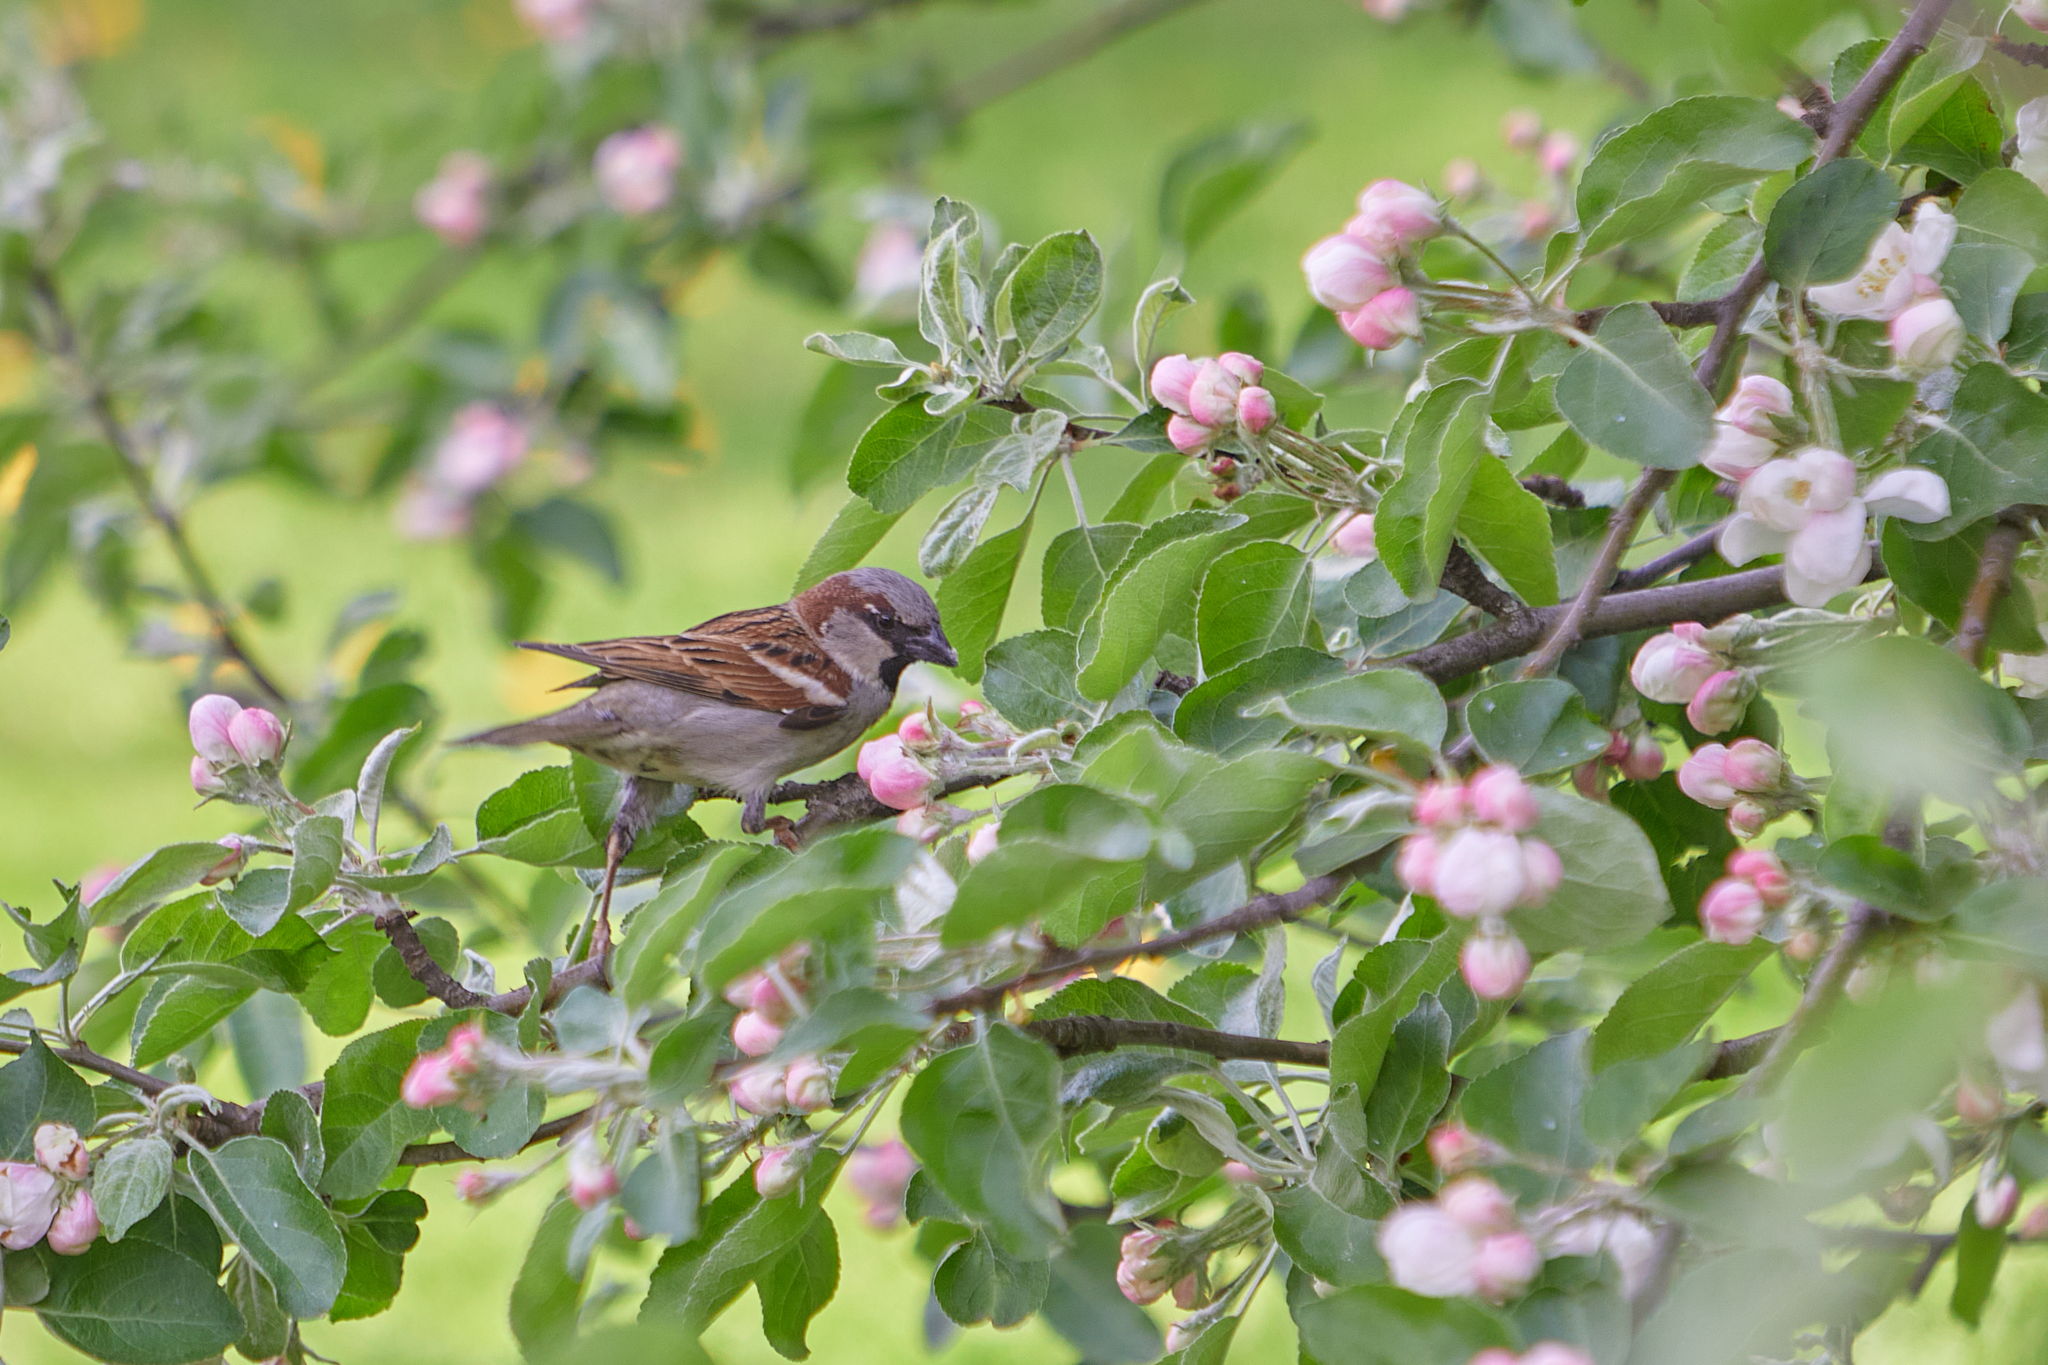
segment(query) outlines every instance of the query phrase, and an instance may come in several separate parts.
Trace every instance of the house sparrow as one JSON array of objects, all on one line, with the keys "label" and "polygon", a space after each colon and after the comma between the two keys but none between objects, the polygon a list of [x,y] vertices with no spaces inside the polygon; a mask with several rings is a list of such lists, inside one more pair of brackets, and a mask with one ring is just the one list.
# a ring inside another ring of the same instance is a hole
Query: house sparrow
[{"label": "house sparrow", "polygon": [[902,672],[913,662],[958,663],[930,595],[912,580],[889,569],[867,567],[832,575],[784,604],[729,613],[677,634],[569,644],[522,643],[521,647],[551,653],[596,667],[597,673],[564,686],[593,688],[590,697],[553,714],[467,736],[458,743],[501,745],[555,743],[629,775],[625,797],[606,844],[605,912],[619,863],[677,783],[727,793],[742,801],[742,829],[751,835],[767,828],[766,801],[777,780],[846,748],[889,709]]}]

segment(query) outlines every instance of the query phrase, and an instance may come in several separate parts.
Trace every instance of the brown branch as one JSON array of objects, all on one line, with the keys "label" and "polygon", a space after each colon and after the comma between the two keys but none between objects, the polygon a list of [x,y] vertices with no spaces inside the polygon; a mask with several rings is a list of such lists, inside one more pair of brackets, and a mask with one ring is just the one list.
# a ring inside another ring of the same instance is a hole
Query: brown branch
[{"label": "brown branch", "polygon": [[[146,1095],[154,1096],[167,1088],[171,1083],[104,1056],[82,1046],[51,1046],[45,1042],[53,1055],[70,1064],[117,1080]],[[28,1042],[0,1037],[0,1055],[20,1056],[27,1051]]]},{"label": "brown branch", "polygon": [[[806,812],[793,827],[799,841],[839,825],[897,818],[901,812],[878,801],[857,773],[849,773],[833,779],[811,783],[781,783],[770,793],[767,803],[805,802]],[[981,774],[956,778],[943,786],[935,799],[998,783],[1018,774]]]},{"label": "brown branch", "polygon": [[2048,45],[2016,41],[2002,37],[1995,37],[1990,41],[1993,50],[2023,66],[2048,67]]},{"label": "brown branch", "polygon": [[1348,873],[1341,871],[1314,877],[1292,892],[1260,894],[1239,908],[1214,919],[1137,944],[1078,949],[1054,953],[1030,969],[1006,979],[973,987],[935,1000],[929,1008],[935,1016],[981,1011],[998,1006],[1007,996],[1061,980],[1076,973],[1114,965],[1127,959],[1164,957],[1196,943],[1292,921],[1335,898],[1351,882]]},{"label": "brown branch", "polygon": [[1523,476],[1519,481],[1525,490],[1553,505],[1572,510],[1583,509],[1586,505],[1585,495],[1565,479],[1555,475],[1539,474]]},{"label": "brown branch", "polygon": [[[1676,477],[1676,470],[1647,469],[1611,519],[1608,531],[1578,593],[1519,675],[1526,678],[1548,674],[1581,637],[1595,605],[1607,591],[1644,515]],[[1816,169],[1839,157],[1860,133],[1880,101],[1934,35],[1953,0],[1918,0],[1909,18],[1845,98],[1835,104],[1814,164]],[[1767,264],[1760,249],[1736,285],[1718,301],[1714,333],[1695,365],[1695,377],[1711,397],[1719,398],[1724,369],[1733,353],[1743,320],[1768,281]]]},{"label": "brown branch", "polygon": [[1647,587],[1702,560],[1715,551],[1722,524],[1716,523],[1668,552],[1637,567],[1620,571],[1614,577],[1612,591],[1627,591]]},{"label": "brown branch", "polygon": [[490,1007],[490,997],[478,993],[461,984],[436,961],[413,927],[404,908],[393,901],[390,907],[377,913],[372,920],[390,941],[410,976],[433,997],[454,1010]]},{"label": "brown branch", "polygon": [[1478,562],[1461,543],[1453,541],[1440,582],[1442,587],[1495,618],[1506,619],[1522,615],[1530,609],[1518,596],[1492,582]]},{"label": "brown branch", "polygon": [[1330,1046],[1327,1042],[1309,1042],[1242,1035],[1166,1021],[1138,1020],[1095,1015],[1080,1015],[1031,1020],[1024,1030],[1048,1044],[1063,1057],[1110,1051],[1129,1046],[1170,1048],[1203,1053],[1216,1058],[1267,1061],[1321,1067],[1329,1064]]},{"label": "brown branch", "polygon": [[[1069,420],[1065,430],[1065,438],[1075,446],[1106,439],[1114,433],[1083,425]],[[1040,405],[1021,397],[982,399],[984,405],[1017,414],[1026,415],[1043,410]]]},{"label": "brown branch", "polygon": [[[1649,306],[1667,325],[1680,328],[1692,328],[1713,325],[1719,321],[1722,299],[1716,298],[1704,300],[1649,301]],[[1579,331],[1592,332],[1610,311],[1619,305],[1609,304],[1579,310],[1574,317],[1574,323]]]},{"label": "brown branch", "polygon": [[1700,1074],[1700,1080],[1719,1080],[1747,1074],[1759,1065],[1782,1030],[1781,1026],[1721,1042],[1708,1065]]},{"label": "brown branch", "polygon": [[207,615],[216,644],[224,656],[241,665],[252,682],[273,701],[289,709],[290,699],[235,631],[232,612],[192,545],[179,514],[157,495],[152,472],[133,434],[115,410],[111,391],[92,369],[54,277],[42,263],[32,263],[27,272],[30,290],[46,314],[48,350],[72,371],[88,415],[114,453],[136,500],[162,533],[188,585],[192,598]]},{"label": "brown branch", "polygon": [[[554,972],[543,1006],[552,1006],[570,991],[581,985],[595,985],[602,989],[608,987],[609,957],[588,958]],[[479,1007],[507,1015],[517,1015],[525,1009],[532,996],[531,986],[522,986],[480,999]]]},{"label": "brown branch", "polygon": [[1774,1031],[1744,1084],[1751,1093],[1763,1090],[1773,1083],[1812,1039],[1813,1031],[1827,1018],[1842,995],[1845,983],[1873,933],[1885,919],[1883,912],[1862,902],[1852,908],[1843,928],[1807,980],[1800,999],[1786,1023]]},{"label": "brown branch", "polygon": [[[468,1152],[452,1141],[412,1144],[404,1148],[398,1160],[400,1167],[413,1167],[489,1160]],[[589,1107],[574,1113],[542,1122],[521,1146],[522,1151],[561,1136],[586,1121],[593,1112]]]},{"label": "brown branch", "polygon": [[1981,552],[1976,576],[1964,602],[1952,647],[1975,667],[1982,667],[1995,609],[2010,588],[2017,559],[2025,538],[2025,524],[2016,516],[2009,512],[1999,518],[1988,534]]}]

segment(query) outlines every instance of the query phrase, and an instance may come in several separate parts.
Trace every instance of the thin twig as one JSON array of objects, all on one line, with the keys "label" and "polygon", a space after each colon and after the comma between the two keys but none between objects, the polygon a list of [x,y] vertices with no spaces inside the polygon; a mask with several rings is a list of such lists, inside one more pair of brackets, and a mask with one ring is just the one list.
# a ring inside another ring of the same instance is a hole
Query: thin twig
[{"label": "thin twig", "polygon": [[2025,525],[2019,518],[2009,513],[2000,517],[1990,530],[1980,553],[1977,574],[1963,604],[1952,646],[1958,653],[1975,667],[1983,666],[1994,611],[2010,587],[2019,552],[2025,540]]},{"label": "thin twig", "polygon": [[1220,1059],[1258,1060],[1321,1067],[1329,1064],[1329,1044],[1242,1035],[1171,1022],[1086,1015],[1031,1020],[1025,1030],[1046,1043],[1063,1057],[1111,1051],[1127,1046],[1160,1047],[1199,1052]]},{"label": "thin twig", "polygon": [[1461,543],[1454,541],[1450,547],[1440,584],[1445,589],[1495,618],[1504,619],[1515,617],[1527,612],[1529,608],[1518,596],[1494,583],[1477,561]]},{"label": "thin twig", "polygon": [[1851,909],[1843,928],[1810,976],[1789,1020],[1774,1033],[1744,1085],[1746,1090],[1755,1094],[1768,1088],[1811,1040],[1813,1031],[1822,1023],[1838,1001],[1849,976],[1873,933],[1885,918],[1882,912],[1861,902]]},{"label": "thin twig", "polygon": [[[494,1159],[476,1156],[451,1141],[412,1144],[404,1148],[398,1160],[400,1167],[417,1167]],[[587,1108],[540,1124],[521,1146],[522,1151],[559,1137],[587,1121],[593,1111]]]},{"label": "thin twig", "polygon": [[1629,591],[1651,586],[1671,574],[1692,566],[1715,552],[1722,523],[1716,523],[1664,554],[1641,565],[1620,571],[1615,575],[1611,591]]},{"label": "thin twig", "polygon": [[405,909],[395,902],[375,915],[373,922],[388,938],[408,973],[426,991],[451,1009],[489,1008],[490,998],[463,985],[436,962],[412,925]]}]

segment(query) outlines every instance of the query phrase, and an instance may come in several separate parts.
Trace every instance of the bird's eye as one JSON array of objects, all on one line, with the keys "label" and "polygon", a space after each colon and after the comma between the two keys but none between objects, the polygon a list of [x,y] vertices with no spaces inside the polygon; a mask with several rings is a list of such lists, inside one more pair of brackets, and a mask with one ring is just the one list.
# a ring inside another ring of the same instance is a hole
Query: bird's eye
[{"label": "bird's eye", "polygon": [[870,613],[877,628],[886,631],[894,628],[897,624],[896,618],[888,612],[871,608]]}]

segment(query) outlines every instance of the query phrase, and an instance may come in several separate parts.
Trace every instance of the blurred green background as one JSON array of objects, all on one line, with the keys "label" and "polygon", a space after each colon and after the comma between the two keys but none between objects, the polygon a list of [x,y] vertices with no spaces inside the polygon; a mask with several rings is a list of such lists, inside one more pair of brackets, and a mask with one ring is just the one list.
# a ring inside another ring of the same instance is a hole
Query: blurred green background
[{"label": "blurred green background", "polygon": [[[1179,321],[1178,346],[1211,350],[1220,302],[1248,287],[1264,294],[1275,337],[1289,338],[1310,311],[1294,265],[1305,245],[1339,225],[1358,186],[1381,175],[1436,181],[1449,158],[1470,155],[1513,194],[1535,191],[1535,170],[1500,143],[1501,114],[1522,106],[1587,139],[1631,108],[1630,81],[1683,88],[1713,81],[1710,61],[1724,37],[1707,4],[1594,2],[1607,75],[1542,80],[1509,61],[1500,43],[1439,11],[1388,26],[1341,0],[1213,0],[1192,6],[979,109],[900,191],[970,200],[1011,240],[1084,226],[1110,251],[1114,295],[1176,270],[1204,304]],[[360,250],[339,286],[364,301],[386,297],[433,249],[402,208],[444,151],[488,132],[498,82],[541,59],[503,0],[55,0],[43,11],[92,58],[81,78],[111,143],[133,153],[242,164],[287,158],[316,179],[334,148],[361,148],[393,214],[390,233]],[[804,335],[852,320],[765,284],[724,258],[669,292],[682,317],[680,392],[696,407],[689,449],[609,467],[592,495],[617,515],[631,576],[623,590],[582,569],[562,570],[539,634],[572,639],[681,627],[723,610],[778,599],[841,496],[829,477],[796,494],[788,471],[799,411],[828,362],[801,349]],[[172,840],[212,837],[235,827],[229,809],[193,810],[173,665],[129,657],[123,636],[63,575],[15,623],[0,674],[0,899],[39,907],[53,877],[69,881]],[[284,579],[289,615],[258,636],[287,675],[318,653],[326,621],[363,589],[392,586],[403,595],[398,621],[427,627],[433,651],[421,673],[455,734],[528,710],[569,670],[504,647],[461,547],[398,540],[386,504],[319,498],[293,483],[240,480],[191,509],[193,529],[232,594],[269,574]],[[419,1182],[434,1208],[396,1308],[377,1319],[311,1330],[311,1345],[346,1362],[496,1362],[516,1359],[503,1305],[551,1181],[474,1212],[454,1201],[444,1171]],[[811,78],[821,103],[909,53],[969,91],[977,74],[1092,10],[1088,3],[909,8],[795,50],[776,67]],[[1162,257],[1155,219],[1160,172],[1176,148],[1231,123],[1300,118],[1314,134],[1267,190],[1186,262]],[[842,1291],[811,1332],[818,1360],[905,1360],[925,1351],[924,1267],[905,1234],[875,1235],[847,1208]],[[1858,1355],[1868,1363],[2048,1360],[2037,1312],[2048,1296],[2048,1268],[2023,1247],[1975,1340],[1946,1320],[1941,1276],[1918,1304],[1895,1310]],[[520,770],[516,754],[439,750],[415,782],[436,812],[458,814]],[[538,286],[503,252],[436,309],[441,321],[529,319]],[[266,267],[229,260],[214,267],[208,287],[255,306],[285,348],[306,331],[305,298]],[[1066,1360],[1070,1350],[1039,1328],[960,1333],[936,1357],[954,1362]],[[820,188],[821,235],[849,260],[863,236],[857,200],[886,182],[836,165]],[[1292,1335],[1276,1290],[1265,1294],[1238,1342],[1241,1360],[1291,1358]],[[707,1338],[721,1361],[772,1361],[744,1301]],[[16,1365],[76,1358],[17,1314],[0,1349]],[[1867,31],[1854,6],[1786,0],[1776,10],[1825,18],[1842,43]],[[650,1256],[606,1264],[617,1317],[631,1314]],[[1083,478],[1105,500],[1130,467],[1106,455]],[[1556,30],[1535,24],[1492,35],[1532,54]],[[902,532],[876,556],[909,568],[915,541]],[[203,1078],[236,1095],[240,1079],[217,1057]],[[404,340],[353,382],[371,386],[404,352]],[[1393,381],[1355,401],[1367,412],[1399,391]],[[1011,606],[1013,621],[1035,612],[1028,583]],[[139,279],[157,265],[146,253],[129,263]],[[733,823],[728,805],[706,817],[719,830]],[[806,452],[829,469],[846,451]]]}]

